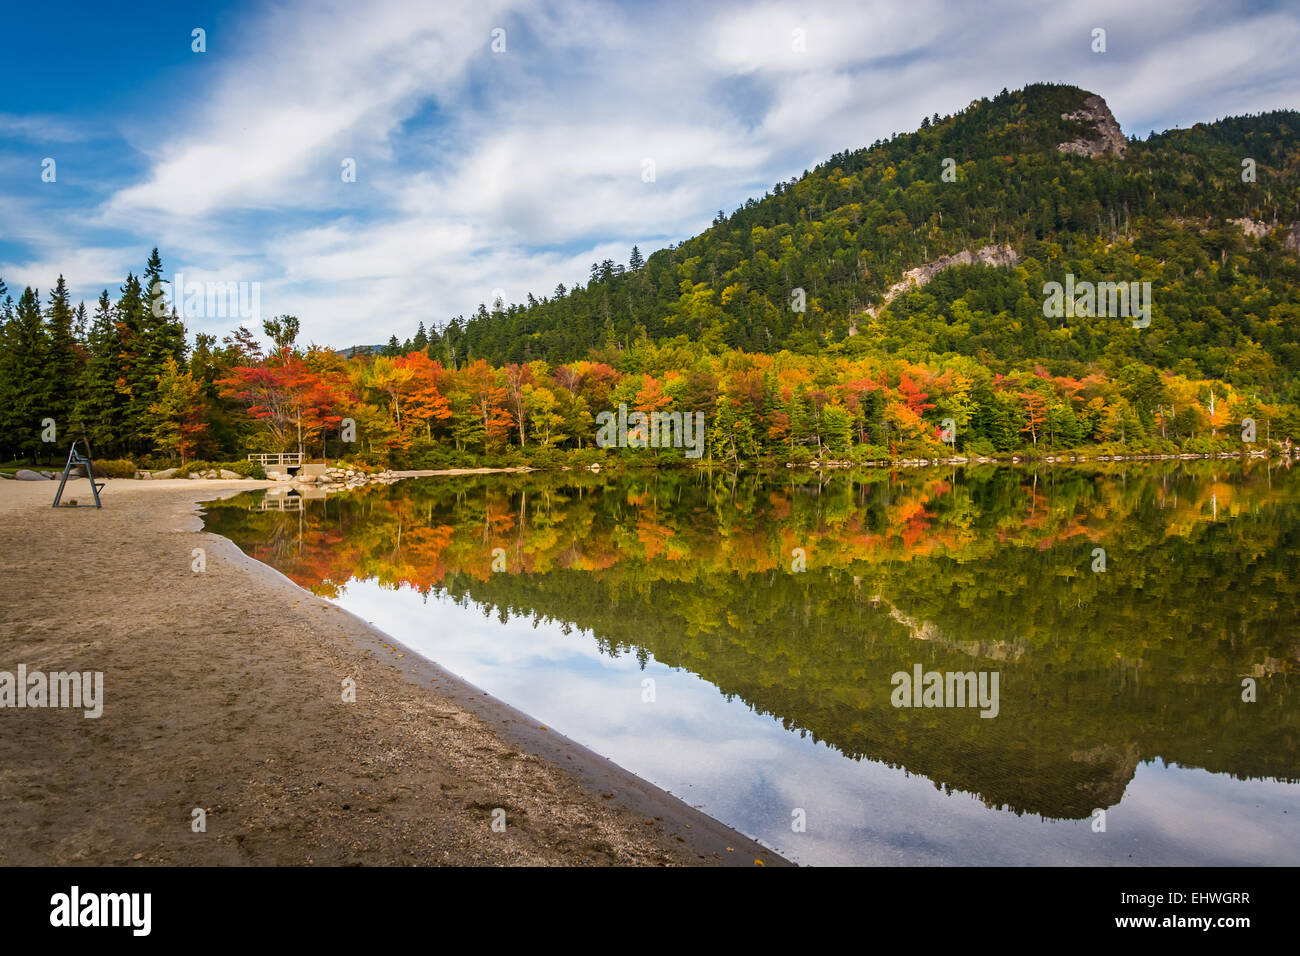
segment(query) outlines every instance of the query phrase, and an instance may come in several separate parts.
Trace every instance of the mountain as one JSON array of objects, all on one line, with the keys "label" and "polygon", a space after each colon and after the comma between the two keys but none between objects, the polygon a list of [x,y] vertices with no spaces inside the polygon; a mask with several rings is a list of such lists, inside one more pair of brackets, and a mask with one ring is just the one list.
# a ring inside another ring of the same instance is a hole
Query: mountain
[{"label": "mountain", "polygon": [[384,350],[385,346],[381,345],[356,345],[337,350],[338,354],[346,358],[352,358],[358,356],[371,356],[379,354]]},{"label": "mountain", "polygon": [[[450,321],[429,350],[452,364],[482,357],[494,364],[544,359],[554,363],[595,355],[613,364],[640,340],[673,341],[710,349],[887,355],[920,362],[951,353],[975,356],[997,372],[1036,364],[1056,374],[1079,374],[1092,366],[1117,367],[1128,361],[1253,384],[1276,384],[1300,366],[1300,112],[1282,111],[1232,118],[1127,140],[1102,97],[1074,86],[1039,84],[972,102],[957,115],[923,119],[919,130],[841,154],[715,221],[707,232],[651,255],[638,269],[595,263],[587,286]],[[1151,282],[1151,322],[1139,329],[1125,318],[1045,317],[1043,284],[1071,276],[1080,281]]]}]

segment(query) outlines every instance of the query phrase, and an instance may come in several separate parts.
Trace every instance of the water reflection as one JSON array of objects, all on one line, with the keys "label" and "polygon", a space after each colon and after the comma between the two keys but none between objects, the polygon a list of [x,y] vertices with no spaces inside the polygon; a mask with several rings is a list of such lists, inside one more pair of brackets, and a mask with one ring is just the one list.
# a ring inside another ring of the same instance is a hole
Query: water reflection
[{"label": "water reflection", "polygon": [[[896,863],[1300,863],[1300,722],[1290,682],[1300,660],[1293,568],[1300,543],[1296,474],[1267,467],[1200,462],[1095,471],[981,469],[818,477],[691,472],[581,473],[420,480],[302,503],[299,512],[263,511],[255,494],[210,507],[207,526],[314,592],[330,597],[471,681],[705,810],[802,861]],[[1000,714],[989,721],[972,709],[894,708],[890,675],[918,664],[926,671],[998,671]],[[806,811],[807,833],[791,831],[794,810]],[[1244,678],[1254,680],[1255,703],[1242,701]],[[1098,809],[1106,809],[1106,831],[1096,832]]]}]

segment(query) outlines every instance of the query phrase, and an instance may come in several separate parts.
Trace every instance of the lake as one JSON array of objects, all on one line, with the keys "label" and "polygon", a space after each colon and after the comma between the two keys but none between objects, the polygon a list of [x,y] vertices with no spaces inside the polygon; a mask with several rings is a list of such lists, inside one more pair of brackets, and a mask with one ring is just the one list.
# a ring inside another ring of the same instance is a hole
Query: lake
[{"label": "lake", "polygon": [[703,470],[578,471],[415,479],[310,500],[252,492],[206,506],[205,527],[477,686],[799,863],[813,864],[1300,865],[1300,627],[1297,623],[1300,472],[1276,464],[1197,461],[1018,468],[992,466],[818,473]]}]

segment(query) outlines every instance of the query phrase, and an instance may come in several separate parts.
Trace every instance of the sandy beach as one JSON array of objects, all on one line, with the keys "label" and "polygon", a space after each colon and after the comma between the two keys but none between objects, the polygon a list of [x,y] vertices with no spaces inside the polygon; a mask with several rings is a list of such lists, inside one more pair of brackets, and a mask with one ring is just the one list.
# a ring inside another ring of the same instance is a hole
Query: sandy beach
[{"label": "sandy beach", "polygon": [[[226,539],[203,532],[198,502],[270,484],[250,481],[108,481],[102,508],[51,509],[56,483],[0,480],[0,561],[6,584],[0,608],[0,671],[102,671],[103,716],[89,720],[76,708],[0,709],[0,865],[743,865],[782,865],[782,858],[415,655],[379,631],[248,558]],[[64,498],[90,502],[88,484],[70,481]],[[356,702],[343,701],[343,681],[355,680]],[[195,808],[206,814],[206,831],[194,832]],[[505,810],[505,832],[491,827],[497,809]],[[195,548],[204,549],[205,570],[194,571]]]}]

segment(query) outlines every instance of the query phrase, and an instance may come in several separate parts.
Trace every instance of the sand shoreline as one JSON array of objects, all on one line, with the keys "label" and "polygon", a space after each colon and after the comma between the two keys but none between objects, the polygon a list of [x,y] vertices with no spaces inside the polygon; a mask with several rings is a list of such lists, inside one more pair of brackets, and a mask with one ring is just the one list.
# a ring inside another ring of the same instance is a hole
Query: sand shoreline
[{"label": "sand shoreline", "polygon": [[[0,864],[149,865],[206,864],[745,865],[786,863],[778,855],[443,670],[365,622],[302,589],[202,526],[201,503],[273,482],[110,479],[102,509],[51,509],[54,482],[0,482],[0,555],[9,567],[8,595],[0,612],[0,668],[102,670],[105,684],[105,717],[92,721],[68,710],[0,710],[0,800],[8,836],[0,850]],[[346,676],[357,681],[357,703],[343,703],[339,687]],[[85,481],[70,482],[65,497],[89,498]],[[490,828],[495,809],[505,809],[505,833]],[[193,831],[193,809],[206,812],[206,832]],[[192,570],[194,548],[204,548],[205,571]]]}]

